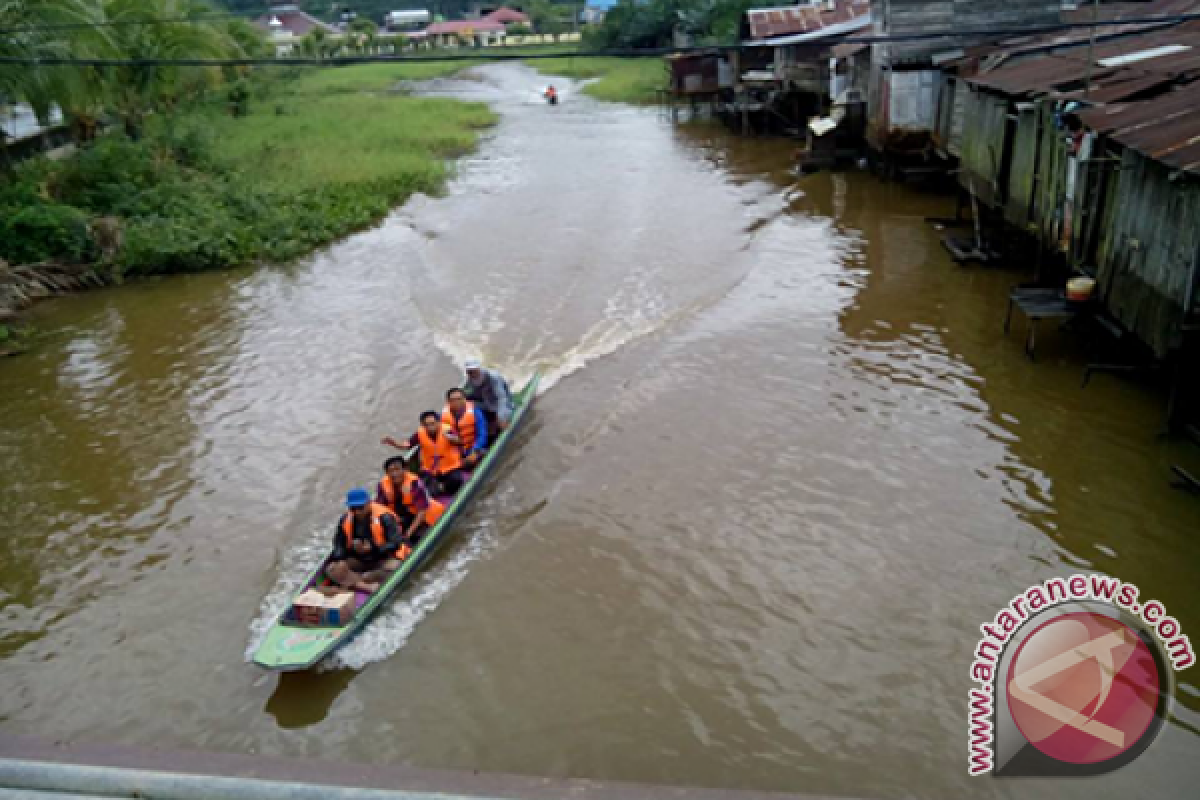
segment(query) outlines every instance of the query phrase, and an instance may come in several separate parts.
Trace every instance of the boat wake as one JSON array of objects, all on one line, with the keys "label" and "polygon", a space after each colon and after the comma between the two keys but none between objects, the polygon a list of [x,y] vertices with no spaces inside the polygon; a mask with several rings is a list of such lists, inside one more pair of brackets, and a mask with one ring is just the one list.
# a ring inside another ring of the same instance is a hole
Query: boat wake
[{"label": "boat wake", "polygon": [[435,344],[456,364],[462,364],[468,359],[479,359],[495,367],[508,378],[514,389],[523,386],[535,372],[541,371],[538,394],[542,395],[565,378],[580,371],[593,362],[614,354],[626,346],[653,335],[709,309],[739,286],[746,279],[744,274],[710,295],[672,311],[655,310],[653,314],[636,313],[630,314],[612,310],[602,319],[585,331],[578,343],[559,354],[548,356],[544,354],[544,343],[540,340],[522,354],[516,354],[507,361],[499,357],[491,357],[485,352],[488,339],[501,329],[498,319],[493,318],[490,330],[482,336],[467,330],[455,331],[432,329]]},{"label": "boat wake", "polygon": [[332,654],[320,665],[320,669],[360,669],[371,663],[388,658],[403,647],[421,622],[440,605],[443,599],[466,578],[471,563],[480,559],[495,547],[494,526],[484,518],[461,533],[461,546],[454,548],[448,556],[425,567],[407,588],[402,589],[394,601],[384,607],[372,621],[349,643]]}]

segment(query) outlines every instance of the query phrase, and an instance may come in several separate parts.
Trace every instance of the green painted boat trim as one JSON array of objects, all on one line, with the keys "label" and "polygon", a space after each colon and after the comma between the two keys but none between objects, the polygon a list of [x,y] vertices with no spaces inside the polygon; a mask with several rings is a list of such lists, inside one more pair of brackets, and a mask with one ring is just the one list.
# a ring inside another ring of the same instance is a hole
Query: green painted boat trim
[{"label": "green painted boat trim", "polygon": [[[326,628],[306,627],[290,624],[285,621],[286,609],[276,620],[255,651],[252,661],[261,667],[276,671],[294,671],[310,668],[336,649],[345,644],[370,621],[373,616],[424,564],[444,541],[453,525],[480,489],[532,408],[540,378],[540,372],[534,374],[522,390],[514,396],[514,414],[509,427],[490,448],[469,482],[463,487],[436,526],[423,539],[401,566],[358,612],[347,626]],[[324,563],[324,559],[303,582],[301,591],[310,584]]]}]

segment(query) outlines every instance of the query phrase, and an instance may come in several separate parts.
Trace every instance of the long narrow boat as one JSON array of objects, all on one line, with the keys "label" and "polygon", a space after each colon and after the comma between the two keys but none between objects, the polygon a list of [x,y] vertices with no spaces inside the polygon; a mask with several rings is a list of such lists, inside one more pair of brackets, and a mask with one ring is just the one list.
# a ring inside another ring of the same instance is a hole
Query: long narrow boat
[{"label": "long narrow boat", "polygon": [[[446,541],[454,524],[478,493],[530,411],[536,395],[540,374],[536,372],[523,389],[514,395],[514,413],[509,427],[490,446],[485,457],[471,474],[469,479],[453,498],[440,498],[448,508],[435,527],[424,535],[413,551],[379,589],[373,593],[356,592],[356,613],[346,625],[335,627],[303,626],[292,620],[289,613],[292,604],[277,618],[256,650],[252,660],[260,666],[275,671],[291,671],[307,669],[347,642],[370,621],[372,617],[431,557],[438,547]],[[322,582],[325,564],[324,559],[303,584],[301,592]]]}]

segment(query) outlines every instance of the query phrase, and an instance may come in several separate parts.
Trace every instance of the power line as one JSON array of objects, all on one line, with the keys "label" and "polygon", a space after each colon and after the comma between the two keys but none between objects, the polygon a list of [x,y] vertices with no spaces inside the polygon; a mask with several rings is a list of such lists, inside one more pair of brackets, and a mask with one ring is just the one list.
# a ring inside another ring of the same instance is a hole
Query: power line
[{"label": "power line", "polygon": [[[0,57],[0,64],[39,66],[86,66],[109,67],[178,66],[343,66],[373,63],[430,63],[467,61],[493,62],[573,57],[580,58],[616,57],[625,58],[645,58],[686,53],[739,50],[741,45],[726,45],[713,47],[614,49],[551,53],[448,54],[422,57],[382,55],[282,58],[249,57],[218,59],[191,58],[121,59],[58,57]],[[978,29],[901,34],[849,36],[797,44],[869,44],[931,40],[1001,38],[1105,27],[1138,25],[1151,26],[1144,30],[1127,32],[1134,34],[1200,19],[1200,12],[1180,15],[1071,23],[1004,29]]]}]

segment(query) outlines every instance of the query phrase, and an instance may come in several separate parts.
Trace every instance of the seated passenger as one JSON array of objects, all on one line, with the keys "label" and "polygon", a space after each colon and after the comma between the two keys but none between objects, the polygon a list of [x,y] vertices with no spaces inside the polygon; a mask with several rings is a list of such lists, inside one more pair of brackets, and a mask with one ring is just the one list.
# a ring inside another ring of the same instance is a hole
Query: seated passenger
[{"label": "seated passenger", "polygon": [[483,368],[480,361],[472,359],[464,364],[467,380],[465,388],[466,398],[476,404],[483,411],[494,441],[508,427],[514,410],[512,395],[506,380],[497,371]]},{"label": "seated passenger", "polygon": [[439,415],[430,409],[420,415],[421,428],[402,444],[389,436],[382,440],[383,444],[400,449],[418,447],[420,455],[421,477],[436,496],[452,496],[461,488],[465,480],[461,467],[462,463],[460,443],[452,428],[442,425]]},{"label": "seated passenger", "polygon": [[446,395],[447,402],[442,414],[441,422],[452,429],[458,437],[463,458],[463,466],[468,469],[473,469],[482,458],[488,445],[488,427],[484,414],[475,404],[468,401],[462,389],[454,388],[448,391]]},{"label": "seated passenger", "polygon": [[396,514],[400,521],[405,543],[414,547],[419,541],[418,535],[425,526],[434,527],[444,512],[444,505],[431,498],[417,475],[407,469],[404,457],[395,455],[384,463],[384,475],[377,488],[376,503],[387,507]]},{"label": "seated passenger", "polygon": [[388,508],[371,502],[367,489],[356,488],[347,493],[347,512],[340,518],[335,532],[332,555],[325,571],[326,577],[342,588],[373,592],[398,566],[409,550],[402,542],[397,518]]}]

